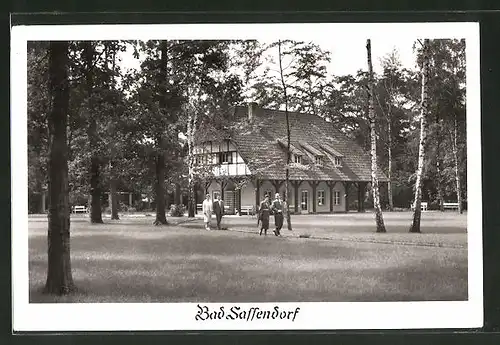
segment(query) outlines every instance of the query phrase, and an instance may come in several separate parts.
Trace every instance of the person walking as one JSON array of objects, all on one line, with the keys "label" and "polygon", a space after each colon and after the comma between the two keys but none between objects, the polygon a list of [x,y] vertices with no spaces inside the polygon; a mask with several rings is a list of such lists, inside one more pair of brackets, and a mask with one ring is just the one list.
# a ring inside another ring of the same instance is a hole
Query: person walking
[{"label": "person walking", "polygon": [[270,206],[269,197],[266,193],[264,200],[260,203],[258,218],[259,222],[260,220],[261,227],[259,235],[262,235],[263,230],[266,237],[269,226]]},{"label": "person walking", "polygon": [[218,230],[221,230],[221,221],[224,214],[224,203],[222,199],[221,201],[217,195],[214,199],[213,206],[213,212],[214,212],[216,216],[217,226]]},{"label": "person walking", "polygon": [[275,228],[274,232],[275,236],[281,236],[280,232],[283,225],[283,202],[279,193],[275,193],[275,199],[272,203],[271,207],[271,211],[274,215],[275,224]]},{"label": "person walking", "polygon": [[213,210],[213,205],[211,201],[210,200],[210,194],[206,194],[206,197],[202,204],[202,210],[204,219],[205,227],[206,230],[210,230],[210,226],[211,218]]}]

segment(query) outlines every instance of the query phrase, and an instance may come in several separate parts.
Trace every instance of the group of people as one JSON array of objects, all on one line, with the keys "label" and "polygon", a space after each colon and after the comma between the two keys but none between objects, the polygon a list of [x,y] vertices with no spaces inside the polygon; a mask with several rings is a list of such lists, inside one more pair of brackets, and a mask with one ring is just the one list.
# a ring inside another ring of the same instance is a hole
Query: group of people
[{"label": "group of people", "polygon": [[210,225],[213,212],[216,216],[217,225],[217,229],[221,231],[221,221],[224,214],[224,203],[222,199],[221,201],[217,195],[212,203],[210,199],[210,194],[206,194],[206,197],[202,204],[202,209],[204,220],[206,230],[211,230]]},{"label": "group of people", "polygon": [[263,231],[266,236],[269,228],[269,219],[271,214],[274,215],[275,229],[273,232],[276,236],[281,236],[281,229],[283,225],[283,221],[284,217],[283,212],[283,208],[284,204],[279,193],[275,193],[275,199],[270,203],[270,196],[266,193],[264,200],[260,204],[258,212],[258,224],[261,224],[259,235],[262,235]]},{"label": "group of people", "polygon": [[[259,235],[266,235],[269,228],[269,221],[270,215],[274,215],[275,229],[273,232],[276,236],[281,236],[281,231],[283,224],[284,217],[283,212],[284,204],[279,193],[275,193],[275,199],[270,203],[270,195],[266,194],[264,199],[260,204],[258,212],[258,220],[257,225],[261,224]],[[212,214],[216,215],[217,229],[221,230],[221,223],[224,212],[224,202],[218,196],[214,197],[214,202],[211,201],[210,194],[206,194],[205,199],[202,204],[202,209],[205,227],[206,230],[210,230]]]}]

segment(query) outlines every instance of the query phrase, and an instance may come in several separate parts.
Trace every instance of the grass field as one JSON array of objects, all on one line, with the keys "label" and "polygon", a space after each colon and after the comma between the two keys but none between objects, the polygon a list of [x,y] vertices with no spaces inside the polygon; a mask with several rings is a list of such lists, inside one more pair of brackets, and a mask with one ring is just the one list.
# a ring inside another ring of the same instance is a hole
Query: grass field
[{"label": "grass field", "polygon": [[[431,300],[467,300],[467,265],[466,216],[453,213],[425,213],[422,219],[422,234],[407,234],[411,213],[384,213],[388,234],[374,234],[372,214],[352,214],[300,216],[293,217],[294,231],[283,230],[284,237],[258,236],[255,217],[225,217],[224,224],[230,231],[204,231],[200,219],[170,226],[153,227],[151,217],[123,217],[118,221],[105,220],[106,224],[92,225],[82,216],[73,217],[71,228],[71,249],[73,276],[78,289],[77,293],[64,297],[47,296],[40,293],[46,278],[47,224],[46,217],[31,217],[29,223],[29,256],[30,302],[193,302],[346,301],[408,301]],[[185,217],[170,221],[187,221]],[[298,238],[307,234],[310,238]]]}]

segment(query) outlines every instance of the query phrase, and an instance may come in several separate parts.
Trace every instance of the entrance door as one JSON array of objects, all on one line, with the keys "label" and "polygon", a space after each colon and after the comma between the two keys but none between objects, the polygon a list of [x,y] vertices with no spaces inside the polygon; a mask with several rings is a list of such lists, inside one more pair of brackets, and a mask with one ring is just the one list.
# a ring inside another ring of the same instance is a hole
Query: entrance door
[{"label": "entrance door", "polygon": [[301,193],[301,210],[303,213],[307,213],[308,211],[308,191],[306,190],[302,190]]}]

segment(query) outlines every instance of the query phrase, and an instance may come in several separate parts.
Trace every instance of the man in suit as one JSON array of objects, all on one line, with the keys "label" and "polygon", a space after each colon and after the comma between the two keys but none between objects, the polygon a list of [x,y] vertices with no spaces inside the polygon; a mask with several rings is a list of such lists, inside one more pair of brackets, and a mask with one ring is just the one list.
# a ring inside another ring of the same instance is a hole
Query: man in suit
[{"label": "man in suit", "polygon": [[221,201],[217,195],[214,199],[213,206],[213,210],[216,216],[217,226],[218,229],[221,230],[221,221],[224,214],[224,203],[222,199]]},{"label": "man in suit", "polygon": [[283,211],[283,202],[279,193],[275,193],[275,200],[272,202],[271,207],[271,211],[274,215],[275,223],[275,228],[274,232],[275,236],[280,236],[280,232],[283,225],[283,218],[284,220]]}]

